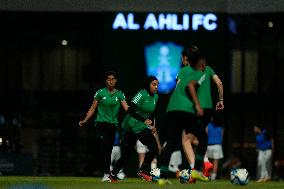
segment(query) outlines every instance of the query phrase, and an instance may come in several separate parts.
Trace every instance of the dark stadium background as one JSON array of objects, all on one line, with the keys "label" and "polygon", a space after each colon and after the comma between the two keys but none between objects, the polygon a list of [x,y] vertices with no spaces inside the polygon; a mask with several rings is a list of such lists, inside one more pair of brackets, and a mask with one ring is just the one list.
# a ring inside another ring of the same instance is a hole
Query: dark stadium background
[{"label": "dark stadium background", "polygon": [[[85,176],[96,175],[99,165],[98,152],[99,142],[96,137],[96,133],[91,121],[86,128],[78,128],[78,121],[82,118],[92,102],[94,92],[104,85],[102,78],[105,71],[111,69],[117,70],[119,74],[119,88],[124,90],[128,100],[143,86],[143,79],[146,75],[144,55],[144,46],[157,41],[170,41],[184,45],[197,44],[207,57],[209,65],[215,70],[222,80],[224,85],[224,96],[225,109],[224,114],[225,130],[224,147],[225,157],[224,161],[234,155],[240,157],[243,165],[254,175],[256,166],[255,137],[253,131],[253,125],[258,122],[264,123],[272,129],[276,144],[275,154],[274,158],[283,158],[284,154],[284,114],[283,109],[284,77],[282,73],[284,57],[283,13],[276,11],[270,13],[264,11],[243,13],[205,10],[173,11],[168,10],[155,12],[170,12],[203,13],[214,12],[218,17],[218,30],[210,32],[202,30],[196,31],[112,31],[111,25],[118,10],[95,11],[61,10],[38,7],[39,11],[25,8],[5,7],[0,11],[0,113],[5,116],[7,123],[5,127],[1,125],[0,133],[4,140],[1,146],[0,157],[2,165],[15,164],[14,169],[0,170],[5,175],[76,175]],[[160,95],[160,103],[161,107],[158,116],[158,129],[163,140],[163,115],[169,95]],[[134,174],[138,161],[134,155],[127,171],[130,176]],[[130,8],[123,13],[133,12],[140,20],[148,11],[134,11]],[[67,46],[60,45],[63,38],[69,42]],[[21,124],[12,123],[13,118],[19,120]],[[212,86],[216,98],[216,88]],[[272,21],[273,27],[268,26]],[[250,60],[256,58],[251,64]]]}]

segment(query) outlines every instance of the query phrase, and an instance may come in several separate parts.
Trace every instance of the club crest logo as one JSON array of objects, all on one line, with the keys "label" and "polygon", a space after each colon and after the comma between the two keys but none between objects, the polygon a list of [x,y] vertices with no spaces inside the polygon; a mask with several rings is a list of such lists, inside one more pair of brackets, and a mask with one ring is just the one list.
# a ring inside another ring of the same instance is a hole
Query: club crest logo
[{"label": "club crest logo", "polygon": [[167,94],[172,90],[173,90],[176,84],[176,83],[175,79],[177,75],[180,68],[181,62],[181,56],[182,46],[175,44],[172,42],[163,43],[161,42],[156,42],[156,43],[149,45],[145,47],[145,57],[146,63],[147,75],[152,75],[157,77],[159,81],[159,93]]}]

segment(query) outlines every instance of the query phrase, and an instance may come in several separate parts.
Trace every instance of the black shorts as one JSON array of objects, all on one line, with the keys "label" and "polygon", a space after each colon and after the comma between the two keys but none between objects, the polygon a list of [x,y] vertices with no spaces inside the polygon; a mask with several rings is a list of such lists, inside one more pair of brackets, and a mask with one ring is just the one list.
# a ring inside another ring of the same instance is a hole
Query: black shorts
[{"label": "black shorts", "polygon": [[181,141],[182,132],[184,129],[186,133],[189,133],[196,134],[200,128],[205,129],[202,125],[200,121],[196,115],[192,113],[181,111],[169,111],[171,112],[167,112],[166,119],[166,129],[168,137],[173,139],[177,141]]},{"label": "black shorts", "polygon": [[201,117],[199,117],[200,120],[203,125],[203,126],[207,127],[207,126],[209,123],[213,114],[213,110],[208,108],[204,108],[203,111],[204,111],[204,115]]},{"label": "black shorts", "polygon": [[192,113],[188,113],[186,120],[187,124],[184,125],[184,129],[186,134],[190,133],[196,135],[194,136],[198,136],[200,132],[201,132],[205,131],[206,127],[204,126],[202,120],[201,122],[201,118]]}]

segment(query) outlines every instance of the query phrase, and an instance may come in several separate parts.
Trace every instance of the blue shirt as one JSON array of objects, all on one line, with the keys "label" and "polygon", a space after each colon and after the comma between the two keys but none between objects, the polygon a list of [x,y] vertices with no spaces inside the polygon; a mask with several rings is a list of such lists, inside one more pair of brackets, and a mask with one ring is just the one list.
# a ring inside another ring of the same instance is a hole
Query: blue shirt
[{"label": "blue shirt", "polygon": [[216,126],[211,123],[209,123],[208,126],[208,145],[221,144],[222,144],[222,132],[223,128],[220,126]]},{"label": "blue shirt", "polygon": [[268,131],[264,130],[262,132],[256,135],[256,145],[257,149],[263,150],[272,149],[272,144],[271,140],[266,138],[265,135],[267,132]]}]

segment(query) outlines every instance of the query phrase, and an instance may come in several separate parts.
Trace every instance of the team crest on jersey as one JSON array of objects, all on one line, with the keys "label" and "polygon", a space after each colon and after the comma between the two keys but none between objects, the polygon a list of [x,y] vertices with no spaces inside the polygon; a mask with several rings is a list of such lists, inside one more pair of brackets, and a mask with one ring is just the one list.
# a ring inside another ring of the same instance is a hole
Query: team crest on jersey
[{"label": "team crest on jersey", "polygon": [[118,101],[118,97],[116,97],[115,100]]}]

